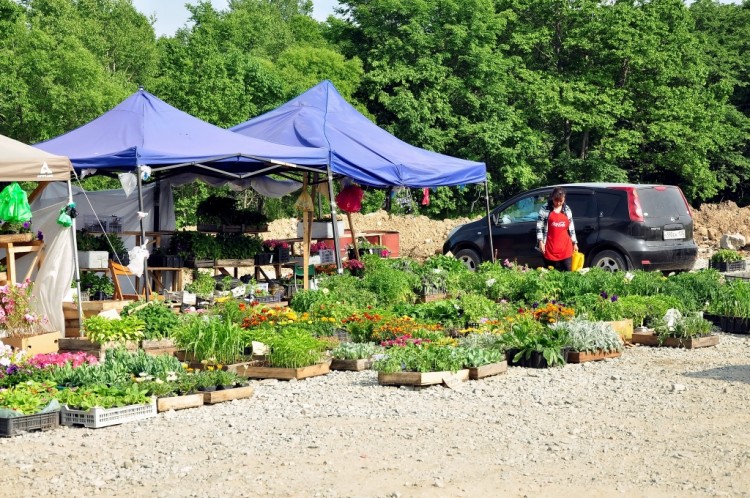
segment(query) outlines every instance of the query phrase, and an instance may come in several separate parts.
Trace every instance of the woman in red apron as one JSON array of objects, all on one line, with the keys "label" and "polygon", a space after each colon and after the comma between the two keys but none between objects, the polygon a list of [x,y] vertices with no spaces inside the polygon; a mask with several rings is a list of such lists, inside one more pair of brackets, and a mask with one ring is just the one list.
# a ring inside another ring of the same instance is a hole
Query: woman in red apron
[{"label": "woman in red apron", "polygon": [[537,246],[544,256],[546,266],[562,271],[570,271],[572,266],[572,255],[578,248],[571,208],[565,202],[566,193],[562,187],[555,187],[550,196],[547,205],[540,209],[537,224]]}]

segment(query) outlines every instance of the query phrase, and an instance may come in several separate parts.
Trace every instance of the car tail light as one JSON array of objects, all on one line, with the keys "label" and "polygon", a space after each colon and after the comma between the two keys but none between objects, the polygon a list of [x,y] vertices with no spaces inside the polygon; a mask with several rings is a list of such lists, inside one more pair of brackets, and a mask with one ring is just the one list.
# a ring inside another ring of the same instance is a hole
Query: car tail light
[{"label": "car tail light", "polygon": [[630,220],[636,222],[644,222],[643,212],[637,192],[634,187],[613,187],[614,189],[619,190],[623,190],[626,192],[628,201],[628,209]]},{"label": "car tail light", "polygon": [[685,203],[687,210],[687,211],[691,218],[692,218],[692,215],[691,208],[684,194],[681,189],[678,188],[683,199]]}]

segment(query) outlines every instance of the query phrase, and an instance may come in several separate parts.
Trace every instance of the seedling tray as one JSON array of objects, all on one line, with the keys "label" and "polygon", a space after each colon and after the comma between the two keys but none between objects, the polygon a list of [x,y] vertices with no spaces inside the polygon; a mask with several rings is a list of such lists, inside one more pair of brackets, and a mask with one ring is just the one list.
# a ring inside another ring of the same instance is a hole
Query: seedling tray
[{"label": "seedling tray", "polygon": [[5,437],[10,437],[34,430],[39,430],[43,431],[53,429],[59,427],[60,423],[60,410],[55,411],[22,416],[20,417],[0,418],[0,436]]},{"label": "seedling tray", "polygon": [[87,411],[69,409],[67,406],[63,406],[61,412],[61,424],[69,426],[83,426],[89,428],[100,428],[140,420],[151,418],[157,416],[157,408],[156,399],[153,399],[149,404],[139,405],[131,405],[120,407],[106,409],[95,407]]}]

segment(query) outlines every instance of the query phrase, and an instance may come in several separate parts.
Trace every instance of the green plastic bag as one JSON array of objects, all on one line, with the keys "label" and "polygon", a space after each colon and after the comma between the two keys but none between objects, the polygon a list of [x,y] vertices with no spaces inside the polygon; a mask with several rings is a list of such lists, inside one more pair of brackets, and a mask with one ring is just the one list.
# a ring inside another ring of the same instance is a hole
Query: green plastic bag
[{"label": "green plastic bag", "polygon": [[26,194],[19,184],[14,182],[0,192],[0,220],[7,222],[25,222],[30,220],[32,216],[30,205]]}]

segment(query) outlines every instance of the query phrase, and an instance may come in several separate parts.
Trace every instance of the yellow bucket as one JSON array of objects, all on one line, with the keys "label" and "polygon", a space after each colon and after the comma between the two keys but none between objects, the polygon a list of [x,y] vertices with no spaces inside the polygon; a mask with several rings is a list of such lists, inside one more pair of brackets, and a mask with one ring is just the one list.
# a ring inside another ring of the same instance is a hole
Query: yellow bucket
[{"label": "yellow bucket", "polygon": [[583,268],[584,262],[584,255],[578,251],[574,251],[572,256],[571,271],[577,271]]}]

